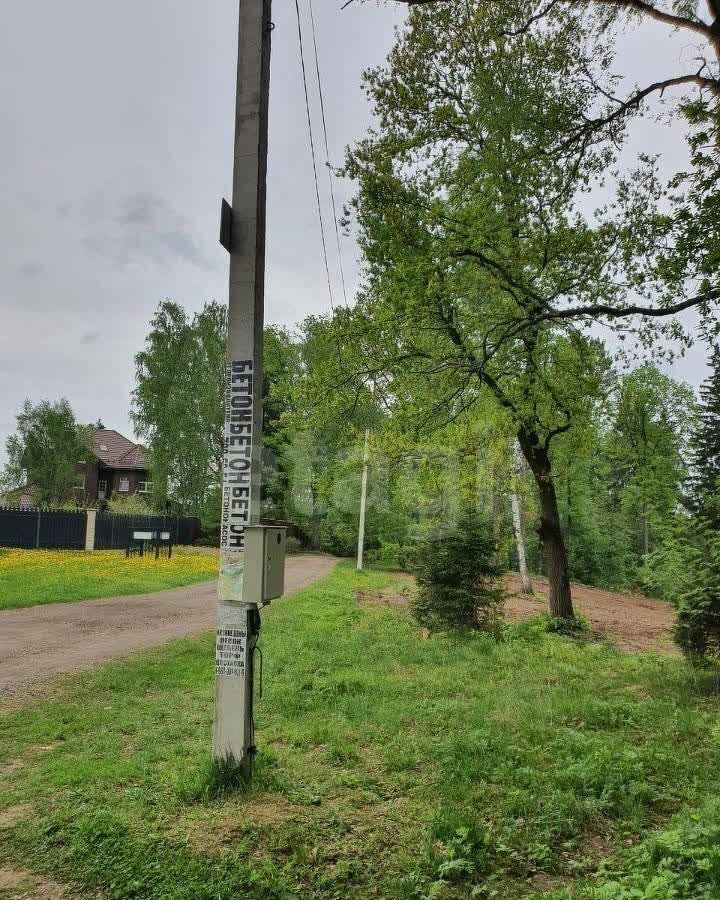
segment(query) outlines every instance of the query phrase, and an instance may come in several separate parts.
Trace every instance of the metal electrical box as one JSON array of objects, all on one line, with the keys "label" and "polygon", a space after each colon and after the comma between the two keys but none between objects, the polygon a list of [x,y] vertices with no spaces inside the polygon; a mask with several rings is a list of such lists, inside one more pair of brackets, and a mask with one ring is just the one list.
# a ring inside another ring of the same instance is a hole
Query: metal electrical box
[{"label": "metal electrical box", "polygon": [[284,592],[285,576],[285,560],[286,528],[282,527],[257,525],[259,526],[246,526],[245,531],[243,598],[246,602],[255,602],[261,605],[282,596]]}]

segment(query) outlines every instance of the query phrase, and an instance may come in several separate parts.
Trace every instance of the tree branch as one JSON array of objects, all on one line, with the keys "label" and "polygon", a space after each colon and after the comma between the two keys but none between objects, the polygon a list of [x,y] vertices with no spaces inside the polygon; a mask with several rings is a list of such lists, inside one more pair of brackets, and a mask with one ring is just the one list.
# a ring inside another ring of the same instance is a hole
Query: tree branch
[{"label": "tree branch", "polygon": [[589,120],[578,130],[579,134],[592,131],[610,124],[626,115],[632,110],[638,108],[643,101],[650,95],[657,92],[663,93],[670,88],[686,84],[696,84],[702,88],[706,88],[716,95],[720,95],[720,81],[700,75],[706,65],[704,63],[702,67],[697,73],[685,75],[654,82],[624,101],[620,101],[616,98],[610,98],[619,104],[618,108],[608,115]]},{"label": "tree branch", "polygon": [[[478,260],[482,265],[500,275],[506,282],[509,287],[520,292],[534,302],[538,304],[544,305],[546,301],[542,296],[527,286],[520,283],[504,265],[489,257],[480,251],[469,248],[463,248],[455,251],[451,251],[450,256],[461,259],[470,258]],[[512,295],[521,307],[523,304],[516,294]]]},{"label": "tree branch", "polygon": [[543,8],[533,15],[530,16],[518,29],[505,31],[502,33],[508,36],[518,36],[527,32],[534,23],[546,17],[557,4],[565,0],[550,0],[550,2]]},{"label": "tree branch", "polygon": [[459,349],[469,365],[471,370],[481,382],[487,386],[495,396],[499,404],[513,413],[518,413],[515,405],[502,389],[499,384],[488,372],[465,342],[463,337],[453,320],[442,307],[442,303],[438,302],[437,307],[438,314],[452,343]]},{"label": "tree branch", "polygon": [[644,0],[583,0],[587,3],[596,2],[615,7],[637,11],[655,20],[674,27],[690,30],[702,35],[713,42],[716,38],[711,27],[704,22],[660,10]]},{"label": "tree branch", "polygon": [[720,289],[716,289],[666,307],[648,307],[634,304],[622,307],[615,307],[604,304],[595,304],[583,307],[576,307],[560,310],[549,310],[536,316],[533,321],[538,322],[551,320],[589,317],[598,318],[609,318],[613,319],[636,315],[652,317],[663,317],[677,314],[691,308],[710,302],[716,302],[720,300]]}]

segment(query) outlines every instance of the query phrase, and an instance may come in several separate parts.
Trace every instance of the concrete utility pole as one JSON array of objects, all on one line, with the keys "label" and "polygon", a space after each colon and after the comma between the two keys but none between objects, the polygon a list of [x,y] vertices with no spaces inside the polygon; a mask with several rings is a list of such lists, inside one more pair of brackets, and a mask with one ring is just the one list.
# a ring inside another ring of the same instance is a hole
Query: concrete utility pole
[{"label": "concrete utility pole", "polygon": [[362,571],[363,567],[364,543],[368,473],[369,451],[369,430],[366,428],[364,441],[363,464],[361,487],[360,512],[357,554],[357,571]]},{"label": "concrete utility pole", "polygon": [[233,188],[232,207],[223,206],[221,241],[230,254],[229,311],[220,562],[217,621],[215,713],[213,751],[214,759],[241,766],[249,775],[254,751],[253,696],[253,659],[260,626],[259,608],[263,603],[262,589],[249,574],[250,552],[246,553],[246,527],[259,523],[260,505],[264,299],[267,153],[270,64],[271,0],[240,0]]}]

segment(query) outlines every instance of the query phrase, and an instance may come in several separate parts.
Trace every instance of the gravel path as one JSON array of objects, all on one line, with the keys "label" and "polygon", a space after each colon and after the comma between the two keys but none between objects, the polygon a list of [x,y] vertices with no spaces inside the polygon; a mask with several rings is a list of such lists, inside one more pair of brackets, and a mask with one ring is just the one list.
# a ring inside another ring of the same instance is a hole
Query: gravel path
[{"label": "gravel path", "polygon": [[[214,581],[150,594],[40,606],[0,612],[0,699],[24,693],[34,685],[60,673],[89,668],[104,661],[215,627],[216,585]],[[289,556],[286,565],[286,595],[295,592],[313,583],[330,572],[336,563],[335,558],[319,555]]]}]

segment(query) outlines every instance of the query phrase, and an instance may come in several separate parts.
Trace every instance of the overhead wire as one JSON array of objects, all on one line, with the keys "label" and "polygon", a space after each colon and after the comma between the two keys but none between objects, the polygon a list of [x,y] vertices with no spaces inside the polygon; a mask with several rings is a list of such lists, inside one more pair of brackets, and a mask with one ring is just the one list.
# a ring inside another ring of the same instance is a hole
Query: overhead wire
[{"label": "overhead wire", "polygon": [[347,307],[348,303],[342,256],[340,234],[334,188],[334,177],[330,159],[330,155],[327,122],[322,81],[319,63],[319,57],[313,5],[313,0],[309,0],[310,19],[313,41],[315,64],[323,130],[327,169],[329,182],[330,192],[338,255],[338,261],[344,302]]},{"label": "overhead wire", "polygon": [[317,206],[326,275],[331,307],[334,314],[334,300],[331,281],[324,222],[320,194],[315,145],[313,131],[308,88],[307,77],[299,0],[295,0],[298,30],[299,46],[302,75],[309,136],[310,147],[313,169]]},{"label": "overhead wire", "polygon": [[[320,226],[324,261],[333,320],[336,314],[329,263],[317,168],[317,162],[308,87],[301,14],[299,0],[295,0],[301,66],[311,155],[312,159],[318,217]],[[344,300],[347,308],[346,285],[342,263],[338,220],[336,210],[332,171],[329,156],[329,141],[320,67],[313,8],[310,0],[310,19],[312,27],[314,52],[322,118],[326,158],[330,180],[331,196],[338,248],[339,262]],[[341,346],[334,326],[332,332],[332,340],[335,346],[340,372],[344,375],[348,375]]]}]

